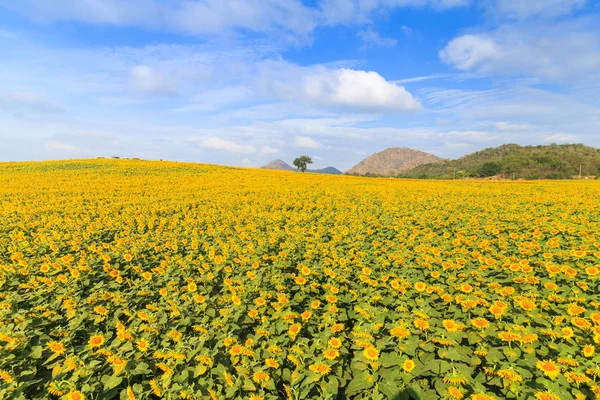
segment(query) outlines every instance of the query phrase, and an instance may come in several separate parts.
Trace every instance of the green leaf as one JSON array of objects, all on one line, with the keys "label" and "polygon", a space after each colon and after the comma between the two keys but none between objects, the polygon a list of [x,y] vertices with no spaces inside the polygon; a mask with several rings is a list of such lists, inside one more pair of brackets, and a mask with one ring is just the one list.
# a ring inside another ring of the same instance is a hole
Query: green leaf
[{"label": "green leaf", "polygon": [[43,349],[41,346],[33,346],[31,349],[31,357],[37,359],[41,358],[42,357]]},{"label": "green leaf", "polygon": [[397,399],[401,392],[400,388],[391,380],[383,380],[379,385],[378,387],[380,392],[384,394],[388,399],[392,399],[393,400]]},{"label": "green leaf", "polygon": [[371,375],[367,373],[356,376],[348,385],[346,391],[346,395],[353,395],[370,388],[375,384]]},{"label": "green leaf", "polygon": [[111,375],[104,383],[104,391],[108,391],[116,387],[122,382],[122,378],[118,376],[114,375]]},{"label": "green leaf", "polygon": [[147,374],[151,373],[151,370],[149,368],[148,364],[144,363],[145,362],[141,362],[137,364],[135,368],[132,372],[132,375],[138,375]]},{"label": "green leaf", "polygon": [[256,387],[253,382],[249,379],[245,379],[244,381],[243,388],[244,390],[249,391],[256,391]]},{"label": "green leaf", "polygon": [[333,397],[337,396],[337,395],[339,388],[339,384],[338,380],[334,377],[330,377],[325,385],[323,385],[324,389],[323,392],[328,395]]}]

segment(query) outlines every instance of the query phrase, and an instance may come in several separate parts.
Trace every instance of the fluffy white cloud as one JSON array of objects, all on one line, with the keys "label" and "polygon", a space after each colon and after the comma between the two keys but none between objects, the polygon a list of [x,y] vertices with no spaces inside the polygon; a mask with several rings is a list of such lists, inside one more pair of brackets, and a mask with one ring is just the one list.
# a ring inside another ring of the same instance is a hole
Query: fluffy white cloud
[{"label": "fluffy white cloud", "polygon": [[545,24],[519,24],[505,25],[488,34],[466,34],[453,39],[440,53],[441,60],[459,70],[503,74],[526,74],[545,79],[560,80],[576,80],[587,79],[597,74],[600,68],[600,14],[586,17],[553,24],[551,28]]},{"label": "fluffy white cloud", "polygon": [[67,152],[71,153],[75,152],[76,153],[82,151],[78,147],[65,143],[58,141],[54,140],[45,143],[45,149],[49,151]]},{"label": "fluffy white cloud", "polygon": [[520,124],[508,123],[504,121],[500,121],[495,124],[496,130],[501,131],[522,131],[527,130],[531,128],[530,125],[526,124]]},{"label": "fluffy white cloud", "polygon": [[429,7],[438,10],[468,5],[471,0],[318,0],[314,7],[307,6],[300,0],[264,0],[258,1],[238,0],[83,0],[21,0],[4,2],[0,6],[19,13],[31,19],[42,22],[57,21],[79,21],[87,23],[123,26],[132,26],[156,30],[166,30],[191,34],[216,34],[235,29],[276,33],[306,38],[317,26],[344,23],[360,23],[368,20],[374,15],[379,15],[400,7]]},{"label": "fluffy white cloud", "polygon": [[255,146],[244,143],[239,143],[231,140],[214,137],[200,137],[193,140],[197,145],[199,147],[203,149],[216,150],[224,151],[232,153],[247,154],[254,153],[258,150]]},{"label": "fluffy white cloud", "polygon": [[0,6],[13,10],[33,19],[43,21],[52,21],[73,20],[97,24],[107,24],[123,26],[135,26],[152,29],[163,29],[194,34],[212,34],[235,28],[247,29],[261,32],[273,30],[290,31],[298,33],[310,32],[314,26],[314,12],[303,6],[301,0],[263,0],[259,2],[252,2],[240,0],[190,0],[186,1],[172,0],[72,0],[22,0],[14,2],[7,2]]},{"label": "fluffy white cloud", "polygon": [[264,145],[265,146],[261,146],[260,151],[260,153],[266,155],[277,154],[279,151],[279,149]]},{"label": "fluffy white cloud", "polygon": [[372,71],[359,71],[346,68],[314,75],[308,75],[304,77],[303,94],[309,99],[315,102],[371,111],[410,111],[419,109],[420,105],[405,88],[387,81],[376,72]]},{"label": "fluffy white cloud", "polygon": [[326,106],[354,111],[375,112],[398,112],[419,110],[422,105],[403,87],[394,83],[387,81],[375,71],[362,71],[345,68],[333,69],[324,67],[304,68],[281,62],[269,62],[263,64],[262,69],[261,89],[268,94],[283,99],[294,101],[300,101],[317,106]]},{"label": "fluffy white cloud", "polygon": [[555,17],[567,14],[585,5],[586,0],[497,0],[488,4],[492,12],[512,19],[523,20],[530,17]]},{"label": "fluffy white cloud", "polygon": [[484,35],[474,35],[468,34],[453,39],[440,53],[441,60],[460,70],[469,70],[480,66],[484,63],[489,63],[496,59],[502,57],[502,50],[495,40]]},{"label": "fluffy white cloud", "polygon": [[555,134],[548,136],[543,139],[545,142],[558,143],[577,143],[581,140],[579,136],[571,134],[566,134],[562,133],[564,134]]},{"label": "fluffy white cloud", "polygon": [[321,143],[309,137],[303,136],[296,136],[294,140],[294,146],[302,148],[313,149],[317,149],[322,147]]}]

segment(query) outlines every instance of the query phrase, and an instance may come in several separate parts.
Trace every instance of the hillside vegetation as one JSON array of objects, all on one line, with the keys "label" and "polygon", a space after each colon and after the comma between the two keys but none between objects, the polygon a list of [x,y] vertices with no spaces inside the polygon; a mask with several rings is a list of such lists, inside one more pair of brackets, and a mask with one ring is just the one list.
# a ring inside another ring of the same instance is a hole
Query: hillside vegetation
[{"label": "hillside vegetation", "polygon": [[456,173],[456,178],[480,177],[489,177],[494,176],[502,178],[531,179],[568,179],[578,176],[581,167],[582,176],[596,176],[600,174],[600,150],[592,147],[581,144],[522,146],[515,144],[507,144],[494,148],[488,148],[465,156],[455,160],[449,160],[439,163],[432,163],[418,166],[400,174],[399,177],[416,178],[452,179]]}]

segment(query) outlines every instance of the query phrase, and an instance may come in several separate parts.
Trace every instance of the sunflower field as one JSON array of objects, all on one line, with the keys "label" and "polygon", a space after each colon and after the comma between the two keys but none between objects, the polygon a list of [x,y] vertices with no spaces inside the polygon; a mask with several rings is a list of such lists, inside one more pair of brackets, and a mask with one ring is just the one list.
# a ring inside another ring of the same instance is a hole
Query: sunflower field
[{"label": "sunflower field", "polygon": [[101,159],[52,162],[0,164],[0,399],[417,399],[533,399],[544,400],[600,398],[600,181],[525,182],[421,181],[307,174],[180,163]]}]

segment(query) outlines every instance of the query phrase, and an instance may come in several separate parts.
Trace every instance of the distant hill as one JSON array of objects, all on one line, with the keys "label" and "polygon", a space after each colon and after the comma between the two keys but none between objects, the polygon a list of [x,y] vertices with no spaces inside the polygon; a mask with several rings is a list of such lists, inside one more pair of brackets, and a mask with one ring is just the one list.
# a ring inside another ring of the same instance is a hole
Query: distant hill
[{"label": "distant hill", "polygon": [[322,169],[311,170],[307,170],[307,172],[317,173],[326,174],[343,174],[341,171],[334,167],[330,166]]},{"label": "distant hill", "polygon": [[432,154],[409,148],[403,147],[391,147],[370,156],[363,160],[345,173],[353,175],[395,176],[405,171],[423,164],[434,163],[440,163],[444,160]]},{"label": "distant hill", "polygon": [[260,168],[264,169],[283,170],[293,171],[297,171],[297,169],[291,166],[285,162],[281,160],[278,159],[270,162]]},{"label": "distant hill", "polygon": [[[265,165],[259,168],[266,169],[281,170],[294,171],[298,171],[297,169],[291,166],[285,162],[281,160],[274,160]],[[313,170],[307,169],[306,173],[307,172],[326,174],[342,174],[342,172],[335,168],[331,166],[325,168],[321,169],[317,169]]]},{"label": "distant hill", "polygon": [[600,174],[600,150],[592,147],[581,144],[522,146],[515,144],[506,144],[495,148],[489,148],[467,155],[455,160],[447,160],[441,163],[421,165],[404,172],[399,176],[414,178],[452,179],[456,171],[457,178],[472,177],[488,177],[495,176],[503,178],[546,179],[567,179],[578,176],[581,165],[582,176],[595,176]]}]

